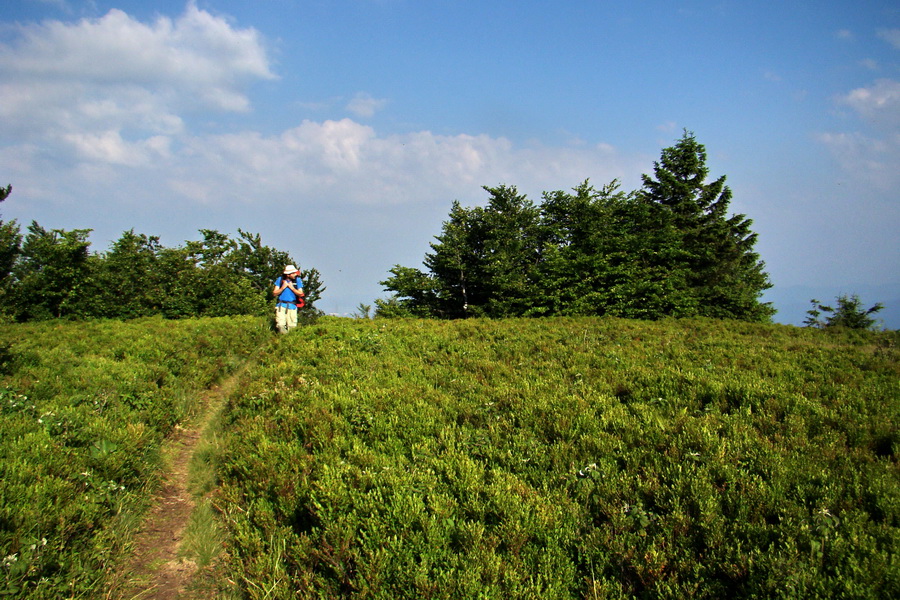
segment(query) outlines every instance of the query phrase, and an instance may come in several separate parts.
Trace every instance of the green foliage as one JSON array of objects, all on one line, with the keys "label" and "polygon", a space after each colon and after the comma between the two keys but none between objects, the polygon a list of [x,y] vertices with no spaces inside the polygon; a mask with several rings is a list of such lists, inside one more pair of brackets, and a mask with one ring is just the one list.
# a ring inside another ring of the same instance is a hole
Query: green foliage
[{"label": "green foliage", "polygon": [[482,260],[479,268],[484,274],[482,296],[475,306],[483,306],[483,314],[498,317],[516,316],[525,313],[531,306],[537,277],[536,268],[539,257],[539,209],[514,187],[502,186],[495,188],[483,188],[491,194],[481,225]]},{"label": "green foliage", "polygon": [[160,441],[195,405],[199,391],[238,366],[264,340],[272,343],[246,372],[221,418],[223,430],[204,451],[219,473],[199,484],[206,493],[220,481],[191,523],[190,545],[199,556],[212,557],[224,538],[231,574],[246,598],[372,598],[895,597],[900,591],[900,477],[896,468],[900,450],[900,358],[897,332],[808,329],[704,319],[640,321],[604,317],[457,321],[324,319],[287,337],[272,337],[262,319],[242,318],[0,324],[0,592],[20,598],[88,597],[103,587],[157,481]]},{"label": "green foliage", "polygon": [[759,295],[771,286],[764,270],[764,264],[753,250],[758,236],[749,229],[753,222],[742,215],[726,215],[732,195],[723,176],[707,184],[706,149],[687,130],[675,146],[663,150],[661,160],[654,164],[654,178],[644,174],[640,199],[663,207],[664,222],[676,232],[682,256],[671,266],[686,275],[686,286],[696,298],[697,315],[721,318],[740,318],[753,321],[766,321],[774,312],[770,306],[759,303]]},{"label": "green foliage", "polygon": [[727,215],[731,194],[722,177],[707,184],[706,150],[687,131],[674,147],[663,149],[661,161],[655,164],[655,179],[645,175],[643,191],[622,193],[616,180],[598,190],[586,181],[571,192],[545,192],[539,207],[510,187],[484,188],[491,195],[486,206],[466,209],[456,202],[424,261],[427,272],[396,265],[382,285],[396,296],[382,307],[376,302],[378,317],[404,314],[450,318],[473,316],[610,315],[653,319],[668,316],[705,316],[766,322],[774,312],[770,305],[760,303],[759,297],[770,285],[762,262],[753,250],[757,238],[744,215]]},{"label": "green foliage", "polygon": [[202,391],[240,364],[270,334],[261,319],[245,318],[168,321],[150,319],[129,321],[55,322],[0,325],[0,346],[3,350],[0,384],[0,553],[0,595],[22,598],[49,599],[96,596],[127,543],[129,533],[158,484],[160,442],[180,420],[195,410]]},{"label": "green foliage", "polygon": [[528,308],[531,294],[530,286],[536,277],[531,268],[537,264],[538,248],[538,209],[524,196],[519,194],[515,187],[501,186],[496,188],[484,187],[490,195],[487,207],[464,210],[455,202],[449,223],[445,223],[444,232],[432,246],[434,252],[426,256],[425,263],[437,281],[444,282],[444,286],[438,293],[444,316],[454,317],[485,314],[497,317],[519,314]]},{"label": "green foliage", "polygon": [[0,221],[0,319],[11,314],[10,307],[11,303],[10,294],[12,281],[11,276],[13,267],[21,251],[22,236],[16,221],[6,222]]},{"label": "green foliage", "polygon": [[[375,316],[383,318],[412,318],[419,316],[411,305],[410,298],[405,298],[402,300],[396,296],[392,296],[387,298],[379,298],[374,300],[375,308]],[[403,267],[396,266],[395,269],[403,269]]]},{"label": "green foliage", "polygon": [[[454,201],[449,220],[444,223],[442,232],[431,245],[432,252],[427,254],[424,262],[431,274],[397,265],[391,271],[393,277],[380,283],[388,289],[399,293],[400,303],[413,315],[453,318],[484,315],[496,317],[520,315],[529,309],[536,294],[533,287],[539,255],[539,212],[532,202],[518,192],[515,187],[502,186],[495,188],[483,188],[491,195],[486,208],[465,209]],[[382,312],[378,316],[388,316]]]},{"label": "green foliage", "polygon": [[320,299],[325,289],[321,280],[321,275],[317,269],[313,268],[307,268],[302,270],[302,277],[304,285],[305,302],[305,306],[301,308],[298,317],[299,322],[307,324],[313,323],[324,313],[315,307],[315,303]]},{"label": "green foliage", "polygon": [[356,318],[369,319],[372,317],[372,306],[364,303],[360,303],[357,307],[357,312],[352,315]]},{"label": "green foliage", "polygon": [[[21,251],[22,238],[18,224],[15,220],[8,222],[0,221],[0,321],[9,318],[11,312],[9,308],[10,302],[9,294],[11,282],[11,275],[13,267]],[[0,202],[6,201],[12,191],[12,186],[8,184],[6,188],[0,187]]]},{"label": "green foliage", "polygon": [[[452,288],[448,291],[443,291],[437,288],[439,280],[424,273],[417,269],[396,265],[390,269],[392,277],[380,283],[388,289],[395,290],[397,295],[388,299],[376,299],[376,316],[386,317],[407,316],[429,317],[440,313],[440,306],[457,305],[459,311],[466,311],[467,305],[464,299],[452,299]],[[443,301],[439,303],[439,296],[444,295]]]},{"label": "green foliage", "polygon": [[545,194],[542,208],[545,241],[539,286],[543,293],[543,314],[586,315],[612,315],[633,318],[657,318],[662,315],[683,316],[695,314],[697,308],[688,295],[684,274],[670,266],[679,253],[673,245],[671,229],[664,226],[658,207],[637,201],[634,195],[620,192],[615,181],[599,190],[585,182],[576,188],[575,195],[560,191]]},{"label": "green foliage", "polygon": [[231,576],[248,598],[697,598],[894,597],[900,593],[900,481],[896,464],[900,455],[900,360],[895,332],[830,332],[730,321],[689,319],[648,322],[607,318],[457,321],[325,319],[276,344],[250,371],[224,416],[221,505],[227,529]]},{"label": "green foliage", "polygon": [[[187,242],[184,247],[168,248],[161,246],[158,237],[127,231],[104,253],[89,253],[88,230],[46,230],[33,222],[23,243],[15,223],[0,224],[0,288],[7,314],[18,321],[39,320],[62,317],[127,319],[158,315],[170,318],[237,315],[266,315],[272,308],[271,285],[286,264],[295,262],[287,253],[263,245],[259,235],[240,230],[236,240],[215,230],[201,230],[203,240]],[[325,289],[315,268],[304,270],[307,306],[302,311],[307,320],[319,314],[314,305]]]},{"label": "green foliage", "polygon": [[57,318],[77,315],[79,300],[85,293],[89,270],[89,230],[46,230],[32,221],[12,270],[14,282],[10,295],[10,304],[20,320]]},{"label": "green foliage", "polygon": [[[837,297],[837,308],[820,304],[816,299],[810,300],[813,306],[807,313],[808,317],[804,322],[805,326],[823,328],[842,327],[852,329],[860,329],[867,330],[877,327],[877,320],[870,316],[880,311],[885,307],[880,302],[865,310],[859,296],[855,294],[850,296],[844,295]],[[824,313],[831,313],[823,319]]]},{"label": "green foliage", "polygon": [[134,318],[152,315],[158,311],[163,301],[162,295],[164,279],[160,266],[159,255],[162,249],[158,238],[135,233],[131,230],[123,233],[121,237],[111,245],[110,250],[102,257],[92,256],[90,290],[84,294],[81,302],[83,314],[107,318]]}]

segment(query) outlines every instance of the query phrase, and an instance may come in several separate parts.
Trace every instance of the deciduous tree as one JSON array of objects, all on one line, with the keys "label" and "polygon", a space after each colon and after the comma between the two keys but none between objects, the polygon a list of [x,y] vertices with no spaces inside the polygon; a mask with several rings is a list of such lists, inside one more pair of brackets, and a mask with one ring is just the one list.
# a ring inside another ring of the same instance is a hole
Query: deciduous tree
[{"label": "deciduous tree", "polygon": [[158,237],[135,233],[133,229],[123,233],[119,239],[113,242],[106,253],[91,255],[90,283],[82,302],[85,312],[92,316],[108,318],[135,318],[159,313],[164,301],[162,275],[159,265],[159,254],[162,248]]},{"label": "deciduous tree", "polygon": [[[0,269],[8,262],[8,277],[0,273],[0,287],[7,315],[22,320],[68,317],[132,318],[153,315],[175,318],[245,314],[267,315],[272,306],[271,285],[285,265],[296,262],[285,252],[263,245],[259,235],[240,231],[238,240],[214,230],[201,229],[202,239],[174,248],[162,247],[158,237],[127,231],[103,253],[90,254],[89,230],[47,230],[33,222],[23,243],[16,227],[0,222]],[[320,314],[315,304],[324,290],[319,272],[312,267],[303,271],[306,302],[301,314],[306,320]]]},{"label": "deciduous tree", "polygon": [[[10,274],[21,249],[22,238],[18,224],[15,220],[7,222],[0,219],[0,300],[4,300],[10,281]],[[4,188],[0,186],[0,202],[5,201],[11,193],[13,187],[9,185]],[[5,301],[1,304],[6,305]]]},{"label": "deciduous tree", "polygon": [[22,245],[21,253],[13,268],[13,306],[18,320],[41,319],[69,316],[79,316],[83,311],[82,301],[88,284],[89,262],[89,229],[65,230],[46,230],[36,222],[32,222]]}]

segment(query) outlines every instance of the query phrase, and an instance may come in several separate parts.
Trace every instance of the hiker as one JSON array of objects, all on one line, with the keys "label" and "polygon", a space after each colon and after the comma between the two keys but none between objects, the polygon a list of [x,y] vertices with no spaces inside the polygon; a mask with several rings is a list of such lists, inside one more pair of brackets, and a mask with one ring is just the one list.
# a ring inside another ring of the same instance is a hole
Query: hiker
[{"label": "hiker", "polygon": [[275,314],[275,322],[277,331],[282,334],[286,334],[290,330],[297,326],[298,309],[304,305],[303,281],[299,278],[301,271],[291,264],[285,267],[283,274],[275,280],[272,294],[277,298]]}]

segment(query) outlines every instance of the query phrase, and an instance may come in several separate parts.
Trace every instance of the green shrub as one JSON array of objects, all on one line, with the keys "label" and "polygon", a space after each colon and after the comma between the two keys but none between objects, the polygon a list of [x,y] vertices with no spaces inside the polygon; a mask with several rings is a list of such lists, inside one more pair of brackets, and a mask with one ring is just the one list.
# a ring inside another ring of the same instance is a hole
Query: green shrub
[{"label": "green shrub", "polygon": [[357,320],[325,318],[279,341],[250,374],[226,412],[219,502],[228,528],[232,575],[249,598],[548,598],[891,597],[900,594],[900,479],[897,468],[900,374],[895,334],[826,332],[789,327],[709,320],[646,322],[587,318],[489,321]]},{"label": "green shrub", "polygon": [[0,347],[4,348],[0,393],[0,521],[0,595],[36,598],[86,597],[96,593],[117,560],[132,528],[158,482],[160,442],[180,420],[196,409],[199,393],[241,363],[269,334],[263,320],[247,318],[164,321],[158,318],[132,321],[51,322],[0,326]]}]

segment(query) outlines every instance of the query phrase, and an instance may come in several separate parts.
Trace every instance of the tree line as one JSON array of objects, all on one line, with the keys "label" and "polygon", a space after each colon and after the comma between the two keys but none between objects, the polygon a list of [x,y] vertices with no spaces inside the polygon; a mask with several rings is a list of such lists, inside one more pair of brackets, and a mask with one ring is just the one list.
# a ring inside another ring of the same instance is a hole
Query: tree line
[{"label": "tree line", "polygon": [[[158,237],[126,231],[104,252],[90,252],[89,229],[45,229],[34,221],[22,232],[17,221],[0,221],[0,318],[17,321],[41,320],[55,318],[105,318],[126,319],[158,315],[168,318],[268,313],[272,306],[271,291],[273,283],[286,264],[297,264],[288,253],[263,244],[260,235],[239,230],[236,238],[214,230],[200,229],[202,238],[174,248],[162,246]],[[317,315],[315,304],[325,289],[315,268],[303,269],[306,298],[305,315]],[[0,203],[10,195],[12,187],[0,188]]]},{"label": "tree line", "polygon": [[623,192],[616,180],[597,189],[587,180],[571,191],[545,192],[537,205],[512,186],[484,187],[490,197],[485,207],[464,208],[456,201],[423,262],[426,270],[395,265],[382,285],[394,295],[376,301],[376,316],[421,316],[451,318],[472,316],[505,317],[557,315],[605,315],[649,319],[695,316],[769,322],[776,310],[759,298],[771,285],[765,266],[754,248],[757,238],[746,215],[727,213],[732,196],[723,176],[707,182],[706,148],[687,130],[674,146],[664,149],[652,175],[643,175],[641,190]]}]

